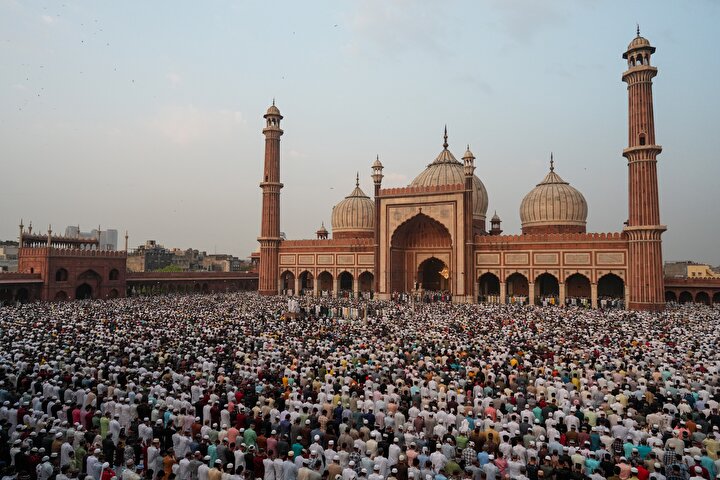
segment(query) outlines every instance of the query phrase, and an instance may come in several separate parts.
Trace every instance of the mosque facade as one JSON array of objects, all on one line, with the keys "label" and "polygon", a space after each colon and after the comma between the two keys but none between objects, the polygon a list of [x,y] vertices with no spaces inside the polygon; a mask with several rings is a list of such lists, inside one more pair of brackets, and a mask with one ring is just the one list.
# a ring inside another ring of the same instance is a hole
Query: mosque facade
[{"label": "mosque facade", "polygon": [[372,165],[373,192],[371,197],[361,189],[357,178],[353,191],[333,208],[331,233],[323,225],[312,240],[288,240],[280,237],[280,146],[282,114],[273,103],[265,115],[265,152],[259,261],[259,289],[262,294],[369,296],[387,300],[399,292],[444,292],[456,302],[586,303],[594,308],[611,302],[636,310],[658,310],[665,307],[661,236],[666,227],[660,223],[656,158],[662,149],[655,141],[652,90],[652,79],[658,71],[650,62],[655,49],[639,32],[623,55],[628,67],[621,77],[628,89],[628,146],[622,152],[628,163],[628,219],[622,230],[610,233],[586,232],[588,205],[583,195],[558,174],[551,157],[549,171],[522,200],[520,211],[522,234],[503,235],[500,218],[495,214],[488,220],[489,197],[482,181],[475,173],[475,158],[469,147],[458,161],[449,148],[446,129],[441,153],[405,188],[382,188],[383,166],[378,157]]}]

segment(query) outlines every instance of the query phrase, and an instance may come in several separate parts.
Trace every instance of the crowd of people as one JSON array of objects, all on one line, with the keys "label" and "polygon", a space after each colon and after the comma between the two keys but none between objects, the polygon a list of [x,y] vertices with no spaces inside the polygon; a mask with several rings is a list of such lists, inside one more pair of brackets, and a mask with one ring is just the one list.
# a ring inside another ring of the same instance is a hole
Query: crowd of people
[{"label": "crowd of people", "polygon": [[[289,314],[287,298],[234,293],[31,304],[0,308],[0,478],[26,480],[507,480],[713,480],[720,477],[720,309],[699,305],[675,305],[660,313],[489,304],[459,305],[441,301],[413,303],[321,298],[296,302]],[[363,312],[343,318],[343,311]]]}]

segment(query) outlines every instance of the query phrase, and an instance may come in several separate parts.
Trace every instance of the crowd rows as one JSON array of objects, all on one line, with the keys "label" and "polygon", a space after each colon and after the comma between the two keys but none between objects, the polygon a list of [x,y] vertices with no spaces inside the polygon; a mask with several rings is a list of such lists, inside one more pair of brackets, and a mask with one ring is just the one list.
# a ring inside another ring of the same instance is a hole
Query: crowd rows
[{"label": "crowd rows", "polygon": [[[236,293],[33,304],[0,308],[0,464],[3,479],[40,480],[389,480],[583,480],[713,480],[720,477],[720,352],[720,310],[698,305],[674,306],[661,313],[487,304],[458,305],[448,302],[412,303],[322,298],[302,301],[288,314],[288,299]],[[326,315],[330,312],[363,312],[348,318]]]}]

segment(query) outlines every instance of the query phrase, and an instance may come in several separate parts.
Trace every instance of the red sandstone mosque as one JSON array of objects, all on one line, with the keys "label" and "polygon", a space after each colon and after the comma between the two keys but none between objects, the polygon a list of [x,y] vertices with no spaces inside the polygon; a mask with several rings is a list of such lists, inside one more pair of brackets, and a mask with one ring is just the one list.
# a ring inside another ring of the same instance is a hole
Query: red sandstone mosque
[{"label": "red sandstone mosque", "polygon": [[281,113],[274,103],[264,116],[265,155],[262,188],[262,224],[259,239],[259,290],[262,294],[367,295],[372,292],[376,298],[389,299],[394,293],[420,290],[448,292],[454,301],[466,303],[479,301],[564,303],[581,299],[596,307],[602,302],[614,299],[631,309],[658,310],[665,307],[661,236],[666,227],[660,223],[656,166],[661,147],[656,144],[653,116],[652,81],[658,71],[650,62],[655,49],[639,32],[623,55],[628,67],[621,77],[628,86],[628,146],[622,152],[628,163],[629,206],[628,219],[622,231],[611,233],[590,233],[586,231],[587,205],[585,198],[556,172],[551,158],[549,172],[523,199],[520,210],[522,235],[502,235],[500,218],[495,214],[487,225],[488,195],[480,178],[475,175],[474,156],[468,147],[459,162],[449,149],[446,130],[441,153],[405,188],[382,188],[383,166],[378,158],[372,165],[373,198],[360,189],[358,180],[351,193],[332,209],[332,235],[322,226],[312,240],[284,240],[280,234],[280,163]]}]

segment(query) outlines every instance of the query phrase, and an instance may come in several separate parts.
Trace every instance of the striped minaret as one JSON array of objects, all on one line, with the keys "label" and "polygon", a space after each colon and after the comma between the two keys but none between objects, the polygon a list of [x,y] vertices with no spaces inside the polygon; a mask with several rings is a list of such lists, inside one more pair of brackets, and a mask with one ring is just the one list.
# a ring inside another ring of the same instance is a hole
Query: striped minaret
[{"label": "striped minaret", "polygon": [[633,39],[623,57],[628,63],[628,69],[623,73],[622,80],[627,83],[629,105],[628,146],[622,153],[628,162],[629,200],[629,215],[627,225],[624,231],[627,235],[629,243],[629,273],[626,286],[629,290],[628,308],[638,310],[660,310],[664,308],[664,281],[661,236],[667,227],[660,224],[659,202],[657,172],[657,155],[663,150],[655,141],[655,134],[653,113],[652,80],[657,75],[657,68],[651,65],[651,56],[655,51],[648,40],[640,36],[638,27],[637,36]]},{"label": "striped minaret", "polygon": [[283,185],[280,181],[280,141],[283,131],[280,127],[280,122],[283,118],[274,101],[264,116],[266,123],[263,133],[265,137],[265,151],[263,180],[260,184],[262,191],[261,233],[258,239],[260,246],[259,285],[259,293],[265,295],[277,295],[279,291],[279,248],[281,240],[280,231],[280,191]]}]

